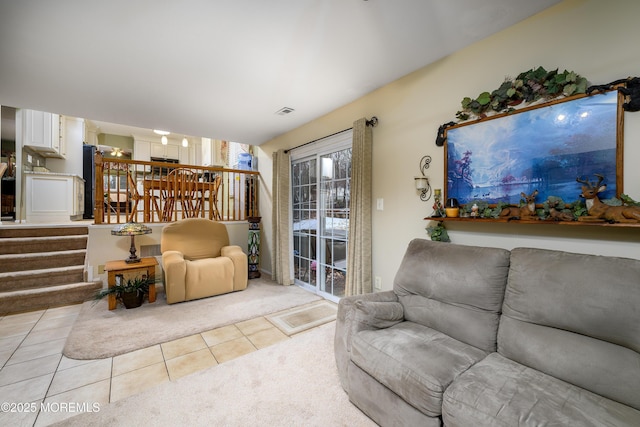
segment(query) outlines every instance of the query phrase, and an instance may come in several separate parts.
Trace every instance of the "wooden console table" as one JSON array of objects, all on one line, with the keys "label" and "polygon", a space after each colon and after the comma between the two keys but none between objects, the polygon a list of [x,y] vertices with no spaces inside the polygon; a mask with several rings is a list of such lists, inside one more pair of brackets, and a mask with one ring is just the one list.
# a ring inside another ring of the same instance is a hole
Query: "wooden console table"
[{"label": "wooden console table", "polygon": [[[111,288],[115,286],[116,282],[116,274],[133,273],[137,271],[144,271],[150,282],[148,293],[148,300],[150,304],[156,301],[155,276],[155,268],[158,263],[155,257],[147,257],[145,258],[141,258],[141,261],[137,263],[128,263],[123,260],[110,261],[105,264],[105,269],[108,273],[108,287]],[[116,297],[112,294],[108,294],[108,309],[112,310],[116,308]]]}]

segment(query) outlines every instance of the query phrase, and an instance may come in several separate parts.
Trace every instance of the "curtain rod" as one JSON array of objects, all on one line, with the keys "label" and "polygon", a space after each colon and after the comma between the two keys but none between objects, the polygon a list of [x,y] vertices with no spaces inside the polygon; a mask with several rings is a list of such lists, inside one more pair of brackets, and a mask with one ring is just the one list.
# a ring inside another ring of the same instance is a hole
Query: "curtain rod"
[{"label": "curtain rod", "polygon": [[[284,149],[284,153],[288,153],[293,150],[304,146],[309,145],[318,141],[341,133],[350,130],[354,129],[351,127],[320,138],[313,140],[292,148],[285,150]],[[378,123],[378,118],[374,115],[370,120],[366,120],[366,126],[368,126],[375,127]]]}]

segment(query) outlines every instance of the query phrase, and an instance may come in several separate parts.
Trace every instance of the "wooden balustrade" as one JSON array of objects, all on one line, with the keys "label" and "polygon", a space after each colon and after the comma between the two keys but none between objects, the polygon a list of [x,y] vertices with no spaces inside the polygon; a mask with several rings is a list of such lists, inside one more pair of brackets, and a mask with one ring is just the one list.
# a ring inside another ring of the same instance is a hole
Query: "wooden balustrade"
[{"label": "wooden balustrade", "polygon": [[260,216],[258,208],[258,189],[259,173],[255,171],[178,164],[174,163],[137,161],[112,158],[105,159],[98,151],[95,158],[96,169],[95,208],[94,216],[96,224],[122,223],[132,221],[149,223],[160,222],[169,222],[190,217],[200,217],[223,221],[245,221],[250,217]]}]

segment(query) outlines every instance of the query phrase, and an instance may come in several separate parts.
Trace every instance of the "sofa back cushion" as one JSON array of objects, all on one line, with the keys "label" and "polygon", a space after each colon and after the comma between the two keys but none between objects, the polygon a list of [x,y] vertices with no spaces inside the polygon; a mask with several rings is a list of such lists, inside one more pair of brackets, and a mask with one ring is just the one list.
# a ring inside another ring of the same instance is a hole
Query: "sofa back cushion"
[{"label": "sofa back cushion", "polygon": [[540,249],[516,248],[511,252],[511,264],[498,337],[498,351],[510,359],[606,397],[640,409],[640,282],[640,260],[579,254]]},{"label": "sofa back cushion", "polygon": [[420,239],[415,239],[409,244],[394,281],[394,290],[403,306],[406,320],[418,323],[442,332],[458,340],[489,352],[496,350],[496,337],[499,318],[509,267],[509,252],[503,249],[482,247],[465,246]]},{"label": "sofa back cushion", "polygon": [[214,221],[202,218],[188,218],[167,225],[163,227],[161,237],[161,253],[171,250],[181,252],[186,260],[191,260],[220,257],[222,248],[229,245],[229,239],[227,230],[224,224]]}]

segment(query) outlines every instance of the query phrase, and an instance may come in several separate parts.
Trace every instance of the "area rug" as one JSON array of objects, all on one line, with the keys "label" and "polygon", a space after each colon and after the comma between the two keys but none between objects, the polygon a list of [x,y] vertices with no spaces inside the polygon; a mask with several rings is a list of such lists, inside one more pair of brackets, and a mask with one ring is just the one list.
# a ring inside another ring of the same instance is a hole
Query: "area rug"
[{"label": "area rug", "polygon": [[333,341],[335,332],[335,321],[296,335],[290,339],[171,382],[167,382],[138,394],[100,407],[99,411],[77,415],[55,425],[68,427],[113,426],[264,426],[303,426],[308,427],[323,426],[373,427],[377,425],[349,402],[348,396],[341,387],[336,366]]},{"label": "area rug", "polygon": [[267,315],[323,299],[318,296],[297,286],[281,286],[269,280],[261,278],[249,280],[249,286],[245,290],[198,300],[168,305],[163,290],[159,287],[156,303],[145,302],[140,308],[126,309],[119,304],[117,309],[108,311],[106,299],[85,302],[66,342],[63,353],[66,357],[73,359],[98,359],[110,357],[246,320]]},{"label": "area rug", "polygon": [[293,335],[336,319],[337,311],[337,304],[327,301],[319,302],[287,310],[272,315],[264,316],[284,333],[289,336]]}]

